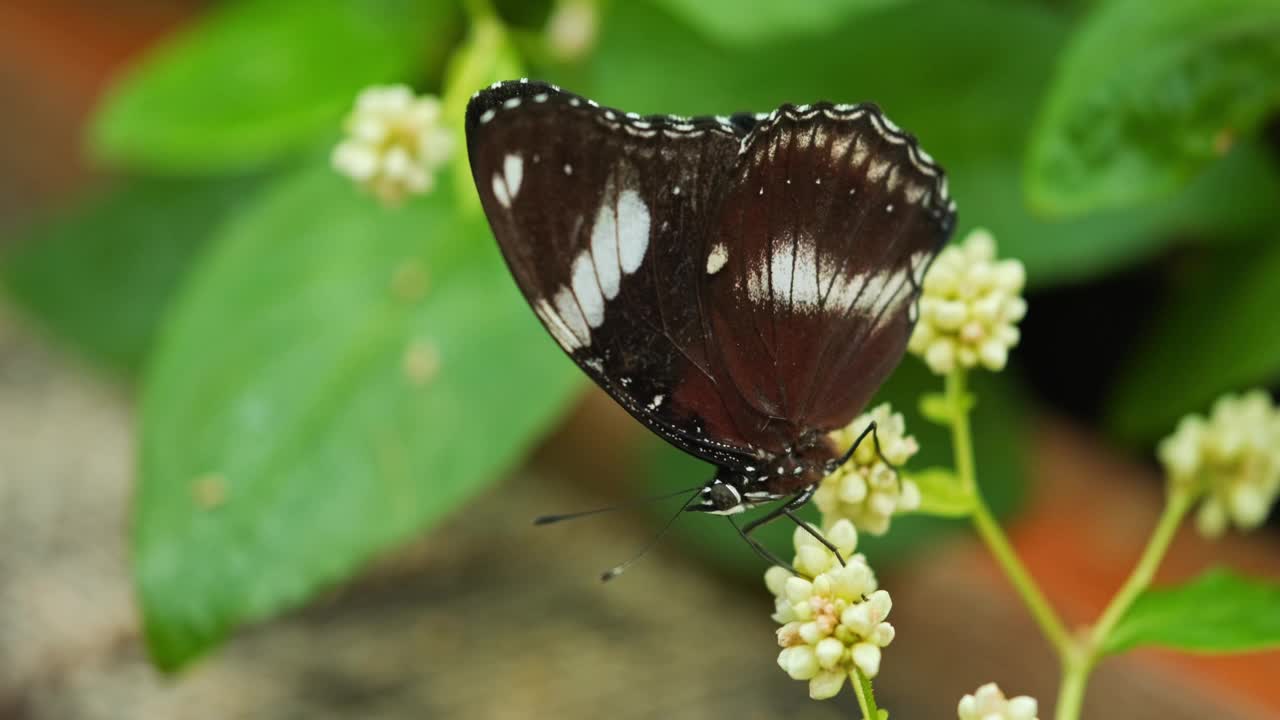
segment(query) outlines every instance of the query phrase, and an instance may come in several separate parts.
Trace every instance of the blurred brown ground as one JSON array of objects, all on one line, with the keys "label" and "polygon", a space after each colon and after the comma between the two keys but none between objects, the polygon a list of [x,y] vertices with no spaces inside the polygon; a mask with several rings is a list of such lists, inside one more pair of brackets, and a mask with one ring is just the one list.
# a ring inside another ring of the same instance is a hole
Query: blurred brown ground
[{"label": "blurred brown ground", "polygon": [[[664,546],[627,577],[605,587],[593,572],[631,554],[652,532],[636,515],[535,531],[527,522],[536,511],[592,506],[582,465],[609,454],[611,446],[583,449],[574,427],[612,428],[619,443],[637,429],[617,409],[594,394],[528,469],[512,476],[453,520],[309,608],[246,632],[177,678],[164,678],[148,667],[141,649],[126,559],[134,415],[127,391],[103,381],[0,304],[0,720],[300,718],[675,718],[856,717],[851,697],[818,705],[775,667],[768,593],[758,584],[737,584],[683,559],[674,545]],[[79,128],[110,70],[180,19],[195,2],[0,1],[0,105],[10,110],[0,115],[0,230],[83,182]],[[881,581],[894,593],[898,638],[887,654],[878,692],[897,718],[953,718],[956,698],[989,680],[1042,699],[1042,717],[1050,717],[1056,674],[1049,651],[993,566],[973,543],[954,543]],[[1078,430],[1045,418],[1036,434],[1035,498],[1011,531],[1035,574],[1068,617],[1079,623],[1094,617],[1132,564],[1158,507],[1158,484],[1145,468],[1112,454]],[[1094,678],[1087,718],[1219,718],[1249,720],[1280,717],[1280,653],[1213,659],[1146,652],[1105,664]],[[1216,560],[1280,578],[1275,537],[1234,538],[1212,545],[1181,537],[1162,578],[1186,577]]]}]

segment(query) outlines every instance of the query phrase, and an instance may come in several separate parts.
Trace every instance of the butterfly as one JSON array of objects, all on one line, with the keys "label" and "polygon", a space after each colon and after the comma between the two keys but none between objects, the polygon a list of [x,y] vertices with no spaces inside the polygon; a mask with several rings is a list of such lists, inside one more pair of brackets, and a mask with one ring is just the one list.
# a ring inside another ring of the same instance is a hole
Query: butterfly
[{"label": "butterfly", "polygon": [[889,121],[875,105],[784,105],[770,113],[689,118],[621,112],[549,84],[525,79],[494,84],[472,96],[464,123],[470,166],[483,209],[515,281],[547,331],[576,364],[629,413],[672,445],[716,466],[716,474],[689,498],[682,510],[732,515],[763,503],[778,502],[773,510],[738,530],[754,549],[776,562],[749,534],[764,523],[793,512],[811,498],[821,479],[848,459],[856,447],[836,448],[827,433],[850,424],[902,358],[916,318],[924,274],[953,231],[956,215],[944,172],[913,138]]}]

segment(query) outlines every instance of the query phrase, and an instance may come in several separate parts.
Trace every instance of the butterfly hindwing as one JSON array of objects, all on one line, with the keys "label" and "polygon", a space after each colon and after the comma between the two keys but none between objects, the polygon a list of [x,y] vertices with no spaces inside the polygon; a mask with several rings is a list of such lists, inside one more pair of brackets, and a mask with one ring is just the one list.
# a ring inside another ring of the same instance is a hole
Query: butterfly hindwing
[{"label": "butterfly hindwing", "polygon": [[925,271],[950,234],[955,218],[941,171],[917,148],[914,139],[896,130],[873,105],[839,106],[825,104],[783,107],[756,126],[748,137],[713,229],[712,247],[730,248],[725,266],[709,283],[709,306],[726,369],[760,409],[789,426],[781,432],[793,435],[807,429],[828,430],[849,423],[903,356],[913,323],[911,316]]}]

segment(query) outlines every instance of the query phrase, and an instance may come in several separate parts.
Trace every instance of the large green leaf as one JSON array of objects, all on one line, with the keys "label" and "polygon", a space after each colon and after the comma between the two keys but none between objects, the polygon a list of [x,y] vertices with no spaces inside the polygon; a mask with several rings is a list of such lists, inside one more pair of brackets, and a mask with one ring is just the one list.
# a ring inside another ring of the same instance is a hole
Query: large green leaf
[{"label": "large green leaf", "polygon": [[[740,109],[765,110],[783,102],[875,100],[900,124],[918,135],[926,148],[947,168],[959,210],[961,233],[974,226],[987,226],[997,235],[1002,253],[1025,261],[1030,282],[1040,285],[1091,275],[1147,257],[1177,236],[1209,232],[1215,236],[1250,234],[1274,216],[1274,197],[1280,193],[1280,181],[1265,159],[1242,148],[1177,197],[1136,208],[1059,221],[1037,218],[1026,207],[1022,188],[1023,148],[1057,53],[1068,37],[1070,23],[1039,4],[977,1],[962,3],[907,3],[864,15],[804,41],[774,42],[739,51],[717,47],[654,6],[643,3],[615,3],[594,59],[584,68],[563,68],[556,76],[565,86],[593,93],[600,101],[639,112],[718,113]],[[663,38],[663,52],[653,53],[654,38]]]},{"label": "large green leaf", "polygon": [[97,154],[108,162],[152,171],[215,172],[256,166],[314,144],[320,136],[336,134],[340,120],[361,88],[376,83],[413,81],[439,64],[458,30],[455,2],[407,0],[236,0],[222,6],[151,53],[113,88],[92,127],[92,145]]},{"label": "large green leaf", "polygon": [[62,339],[113,370],[132,373],[141,366],[168,301],[186,275],[186,271],[211,234],[218,230],[226,217],[250,198],[262,182],[257,178],[192,181],[142,179],[125,181],[108,191],[91,195],[65,214],[39,225],[6,257],[0,273],[12,297]]},{"label": "large green leaf", "polygon": [[1120,652],[1134,647],[1154,645],[1192,652],[1213,653],[1243,652],[1280,648],[1280,584],[1239,576],[1225,569],[1214,569],[1186,584],[1177,587],[1149,590],[1141,595],[1104,643],[1103,651],[1109,653]]},{"label": "large green leaf", "polygon": [[1150,439],[1172,431],[1179,417],[1190,412],[1205,412],[1218,394],[1280,379],[1280,325],[1275,320],[1280,301],[1280,240],[1231,248],[1187,269],[1190,277],[1181,281],[1155,315],[1154,326],[1143,335],[1118,381],[1110,403],[1109,418],[1112,429],[1131,439]]},{"label": "large green leaf", "polygon": [[766,1],[745,4],[738,0],[651,0],[675,14],[713,39],[727,44],[744,46],[779,37],[817,33],[860,13],[876,10],[906,0],[808,0],[804,2],[787,3]]},{"label": "large green leaf", "polygon": [[[973,378],[977,403],[973,417],[973,432],[980,487],[995,512],[1005,516],[1019,504],[1025,485],[1026,406],[1024,397],[1008,377],[978,375]],[[917,358],[907,357],[872,403],[890,402],[894,409],[903,413],[908,433],[917,437],[921,451],[907,463],[908,470],[953,466],[949,430],[924,419],[919,413],[917,400],[922,394],[938,390],[943,380],[929,373]],[[740,576],[759,577],[764,564],[720,517],[699,515],[683,517],[673,532],[693,553]],[[880,538],[864,533],[859,538],[859,552],[865,553],[876,567],[900,561],[966,526],[962,521],[918,514],[895,517],[889,532]],[[691,487],[712,477],[713,468],[655,439],[644,447],[649,487],[655,493]],[[784,519],[762,528],[756,535],[779,556],[789,560],[793,552],[790,539],[795,525]],[[811,503],[801,513],[816,523],[817,515]]]},{"label": "large green leaf", "polygon": [[447,182],[433,195],[395,210],[385,210],[332,173],[320,167],[286,181],[229,225],[170,315],[146,379],[142,403],[141,474],[134,525],[135,565],[150,650],[163,667],[175,667],[202,651],[241,621],[260,619],[302,602],[318,589],[342,579],[369,557],[406,538],[453,509],[514,462],[560,412],[577,387],[579,372],[555,349],[516,290],[481,220],[461,220]]},{"label": "large green leaf", "polygon": [[1276,0],[1167,0],[1154,7],[1149,0],[1120,0],[1100,4],[1068,45],[1041,112],[1029,153],[1028,191],[1035,205],[1051,213],[1068,214],[1135,204],[1171,194],[1212,161],[1234,137],[1253,135],[1265,114],[1280,105],[1280,3]]}]

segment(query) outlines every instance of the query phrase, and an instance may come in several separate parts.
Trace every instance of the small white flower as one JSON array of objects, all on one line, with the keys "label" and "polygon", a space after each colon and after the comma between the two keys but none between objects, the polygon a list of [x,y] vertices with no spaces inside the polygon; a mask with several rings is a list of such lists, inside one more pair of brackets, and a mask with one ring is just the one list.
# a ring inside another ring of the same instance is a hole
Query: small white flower
[{"label": "small white flower", "polygon": [[765,584],[775,596],[774,620],[783,625],[776,633],[781,648],[777,664],[794,679],[808,681],[811,698],[826,699],[837,694],[856,668],[869,678],[878,675],[882,651],[894,638],[894,627],[885,620],[892,606],[890,594],[877,588],[876,578],[861,554],[854,555],[858,533],[848,520],[839,520],[824,536],[840,550],[847,563],[842,567],[832,552],[802,528],[797,528],[793,540],[796,550],[795,569],[807,577],[794,576],[784,568],[774,566],[765,573]]},{"label": "small white flower", "polygon": [[979,688],[974,694],[965,695],[961,700],[958,707],[959,720],[1036,720],[1038,709],[1036,700],[1027,696],[1019,696],[1008,700],[995,683],[989,683]]},{"label": "small white flower", "polygon": [[1021,295],[1025,282],[1025,269],[1020,261],[1009,259],[996,261],[996,243],[991,233],[983,229],[974,229],[959,246],[949,246],[940,253],[925,278],[919,304],[920,317],[907,348],[923,359],[933,372],[943,375],[958,367],[971,368],[979,365],[993,371],[999,371],[1006,365],[1009,349],[1018,343],[1020,336],[1017,324],[1025,316],[1027,305]]},{"label": "small white flower", "polygon": [[595,43],[599,26],[598,12],[594,0],[560,0],[551,14],[546,27],[547,45],[556,59],[563,61],[571,61],[579,59],[591,50]]},{"label": "small white flower", "polygon": [[881,451],[892,467],[884,462],[877,453],[873,437],[869,435],[862,440],[850,460],[822,480],[813,500],[824,516],[824,524],[828,527],[841,518],[847,518],[860,530],[880,535],[888,531],[893,514],[918,509],[921,500],[919,488],[912,482],[902,477],[894,468],[903,466],[919,449],[915,438],[905,434],[905,423],[901,413],[893,413],[887,402],[860,416],[847,426],[829,434],[837,449],[844,452],[875,420]]},{"label": "small white flower", "polygon": [[1280,411],[1265,391],[1255,390],[1240,396],[1226,395],[1214,402],[1209,418],[1192,415],[1183,418],[1174,433],[1159,443],[1158,454],[1172,483],[1195,492],[1204,492],[1204,499],[1197,514],[1197,525],[1202,535],[1218,537],[1232,524],[1241,529],[1253,529],[1263,523],[1280,494]]},{"label": "small white flower", "polygon": [[434,186],[434,174],[451,156],[454,143],[451,133],[442,125],[441,106],[437,98],[429,95],[417,97],[407,85],[370,86],[361,92],[344,124],[347,135],[333,150],[330,160],[333,168],[368,189],[384,203],[395,204],[407,195],[429,193]]}]

